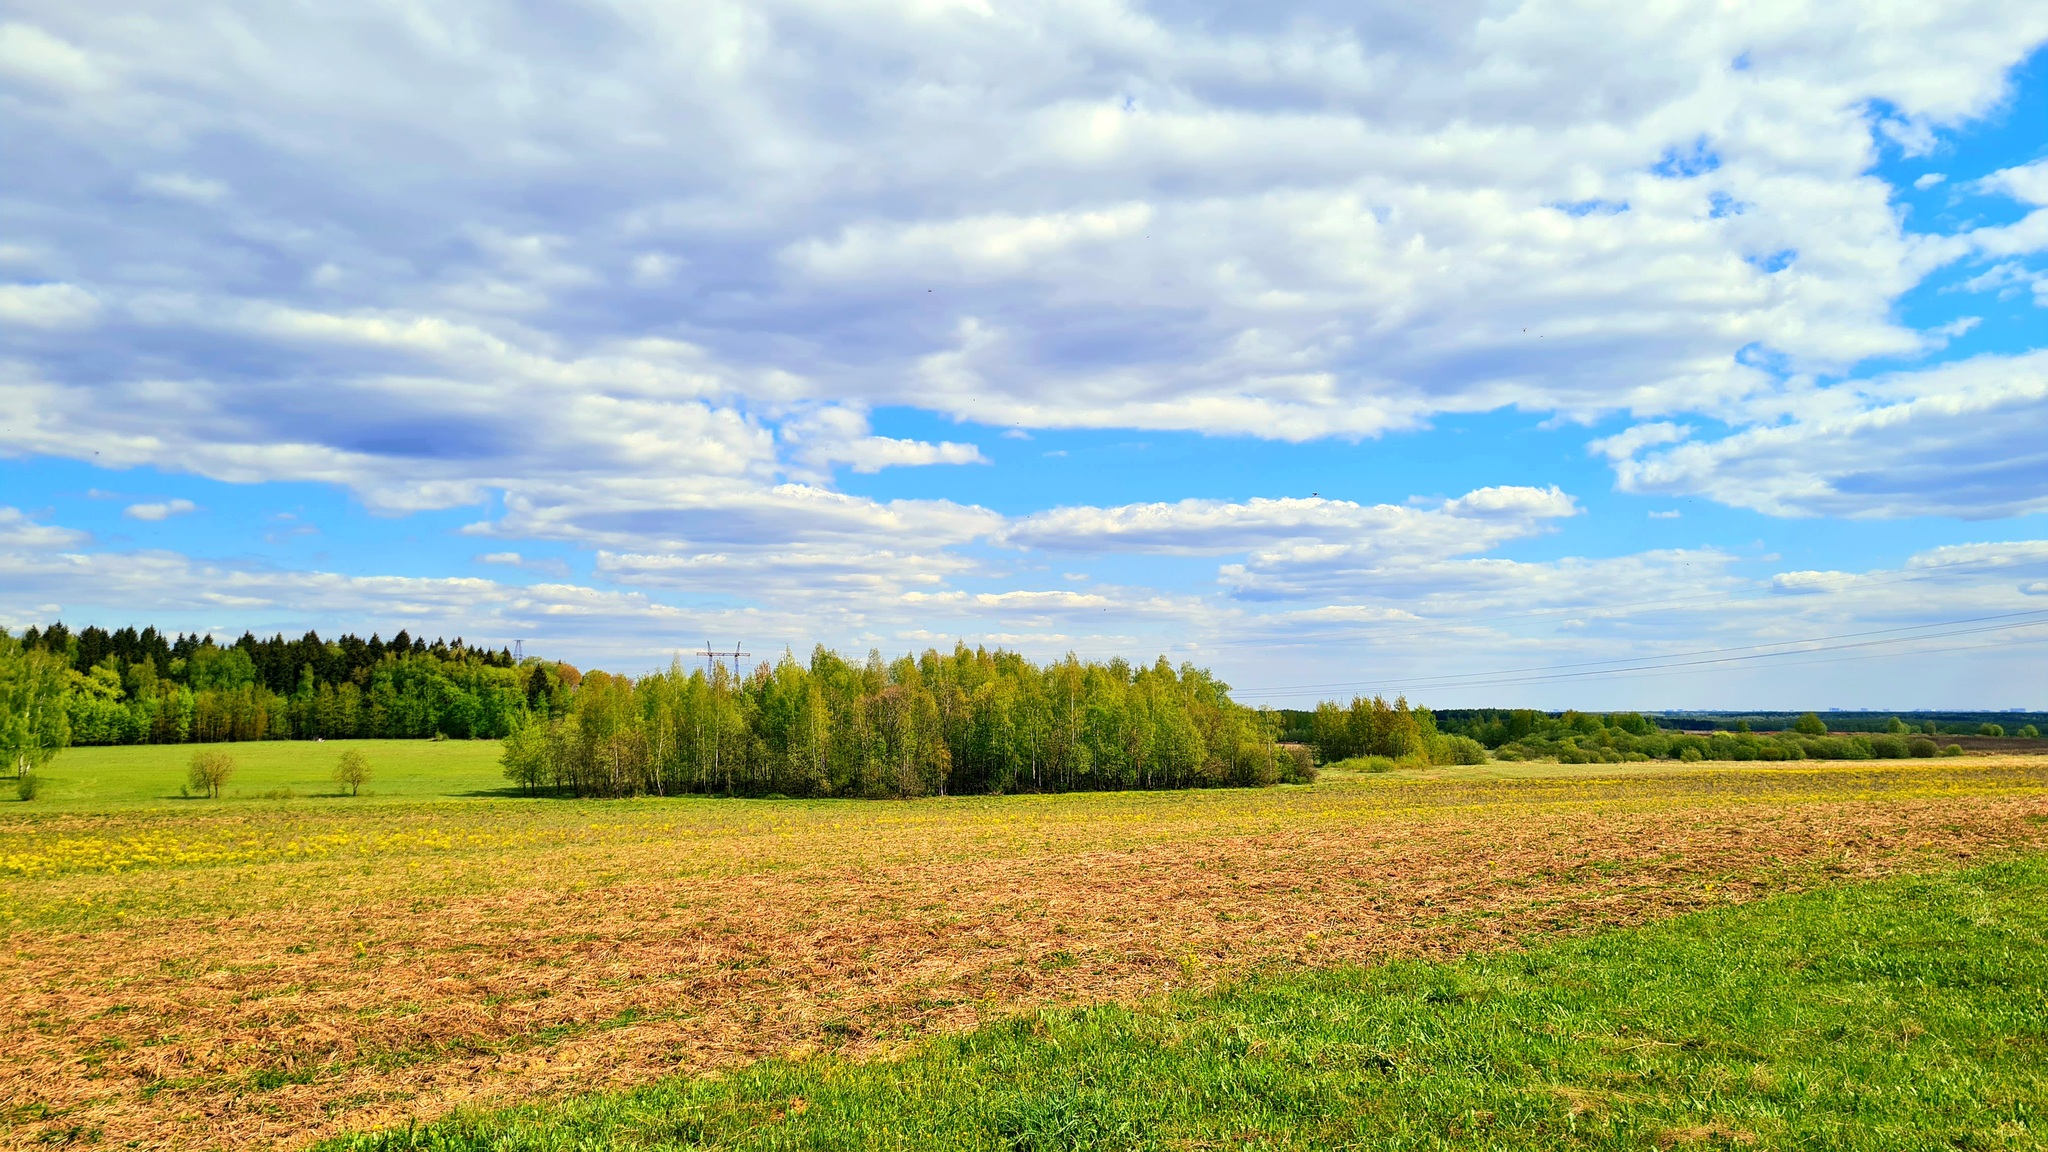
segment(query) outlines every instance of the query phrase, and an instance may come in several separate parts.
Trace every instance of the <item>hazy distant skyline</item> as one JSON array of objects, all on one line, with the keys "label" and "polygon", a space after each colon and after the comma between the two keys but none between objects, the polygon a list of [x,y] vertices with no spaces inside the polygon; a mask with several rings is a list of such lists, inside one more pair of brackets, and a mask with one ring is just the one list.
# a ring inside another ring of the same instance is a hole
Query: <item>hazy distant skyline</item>
[{"label": "hazy distant skyline", "polygon": [[1442,706],[2048,708],[2048,9],[2040,5],[1318,5],[875,3],[75,6],[25,0],[0,25],[0,623],[458,635],[635,673],[713,640],[765,655],[814,643],[894,654],[955,641],[1207,664],[1257,704],[1384,690]]}]

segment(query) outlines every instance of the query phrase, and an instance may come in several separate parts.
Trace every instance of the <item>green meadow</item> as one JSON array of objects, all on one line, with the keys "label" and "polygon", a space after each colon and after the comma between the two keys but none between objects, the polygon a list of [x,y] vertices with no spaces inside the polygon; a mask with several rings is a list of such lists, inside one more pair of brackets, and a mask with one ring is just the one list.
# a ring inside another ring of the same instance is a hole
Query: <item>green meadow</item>
[{"label": "green meadow", "polygon": [[181,794],[193,754],[199,749],[224,752],[233,759],[235,767],[221,800],[346,798],[331,777],[343,750],[356,749],[368,760],[373,774],[358,800],[414,800],[500,794],[508,786],[499,764],[500,743],[494,740],[337,740],[320,742],[272,741],[203,745],[144,745],[69,748],[45,769],[38,798],[19,810],[91,810],[189,802]]}]

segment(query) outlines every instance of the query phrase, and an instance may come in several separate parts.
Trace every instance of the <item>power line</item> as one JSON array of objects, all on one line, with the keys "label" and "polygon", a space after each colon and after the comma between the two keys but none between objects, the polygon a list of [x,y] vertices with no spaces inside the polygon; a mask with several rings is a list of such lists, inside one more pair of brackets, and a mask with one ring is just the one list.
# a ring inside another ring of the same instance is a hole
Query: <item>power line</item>
[{"label": "power line", "polygon": [[700,653],[707,660],[707,672],[714,666],[720,665],[727,657],[732,660],[733,675],[736,680],[740,678],[740,661],[752,655],[740,649],[737,643],[732,651],[714,650],[707,639],[705,647]]}]

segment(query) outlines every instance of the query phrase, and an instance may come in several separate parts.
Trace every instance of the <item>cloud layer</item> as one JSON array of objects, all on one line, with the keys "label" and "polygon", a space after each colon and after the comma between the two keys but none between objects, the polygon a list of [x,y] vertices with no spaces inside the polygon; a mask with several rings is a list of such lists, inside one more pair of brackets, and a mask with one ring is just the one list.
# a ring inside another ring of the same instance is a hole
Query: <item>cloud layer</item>
[{"label": "cloud layer", "polygon": [[[1015,9],[917,3],[579,7],[302,10],[231,4],[206,22],[149,2],[107,13],[30,2],[0,32],[0,80],[21,163],[12,197],[32,222],[15,282],[0,285],[0,323],[57,335],[18,350],[6,386],[23,399],[3,438],[18,451],[62,452],[90,434],[116,461],[166,464],[231,479],[310,478],[345,484],[392,509],[474,502],[484,490],[654,474],[673,481],[975,462],[975,446],[846,434],[869,404],[906,404],[994,426],[1158,428],[1303,439],[1417,427],[1440,413],[1515,407],[1574,415],[1702,413],[1740,426],[1774,411],[1783,371],[1828,374],[1939,344],[1895,322],[1893,303],[1932,268],[1971,254],[2038,250],[2036,219],[1962,238],[1904,232],[1888,186],[1867,172],[1880,145],[1917,147],[2003,98],[2007,71],[2048,33],[2035,5],[1885,6],[1850,15],[1825,6],[1596,8],[1555,3],[1202,19],[1109,1]],[[1983,180],[1987,193],[2040,197],[2037,164]],[[149,431],[108,416],[149,404]]]},{"label": "cloud layer", "polygon": [[[2048,8],[2003,0],[1937,5],[1520,4],[1196,6],[1081,0],[1022,6],[937,2],[342,5],[74,5],[25,0],[0,19],[0,100],[11,160],[0,207],[0,453],[260,483],[332,484],[384,517],[459,508],[493,581],[372,584],[81,541],[25,512],[0,521],[0,543],[40,548],[15,577],[19,603],[62,600],[57,574],[116,594],[115,562],[218,582],[219,605],[472,603],[508,628],[581,618],[781,628],[859,638],[952,630],[1053,643],[1446,619],[1519,603],[1723,589],[1738,551],[1704,545],[1533,561],[1514,551],[1573,524],[1587,502],[1544,477],[1473,475],[1406,505],[1299,496],[1252,478],[1225,496],[969,497],[999,434],[1114,428],[1354,444],[1500,409],[1603,426],[1587,436],[1624,493],[1697,498],[1776,516],[2011,518],[2048,509],[2048,351],[1947,355],[1975,318],[1914,326],[1900,302],[1941,274],[1968,300],[2048,303],[2048,160],[1912,181],[1960,207],[1940,220],[1915,219],[1879,161],[1928,154],[2009,100],[2012,70],[2048,40]],[[151,496],[126,507],[132,530],[218,519],[215,501]],[[532,554],[537,541],[587,559],[588,585]],[[907,407],[927,421],[899,436],[880,412]]]}]

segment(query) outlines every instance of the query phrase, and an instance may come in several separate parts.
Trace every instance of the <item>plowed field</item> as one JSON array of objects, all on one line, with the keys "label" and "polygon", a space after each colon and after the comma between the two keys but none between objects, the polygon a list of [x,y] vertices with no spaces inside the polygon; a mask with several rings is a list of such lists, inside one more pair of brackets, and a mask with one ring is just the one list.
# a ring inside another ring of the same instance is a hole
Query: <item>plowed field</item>
[{"label": "plowed field", "polygon": [[1972,760],[1500,779],[1373,779],[1273,790],[964,799],[913,803],[672,800],[622,803],[535,801],[192,803],[111,815],[64,814],[0,819],[6,953],[0,959],[0,1112],[16,1145],[61,1138],[172,1147],[295,1145],[338,1131],[436,1115],[454,1104],[556,1094],[823,1046],[871,1054],[1043,1002],[1142,998],[1258,966],[1460,953],[1542,934],[1620,925],[1761,894],[2048,847],[2048,760]]}]

